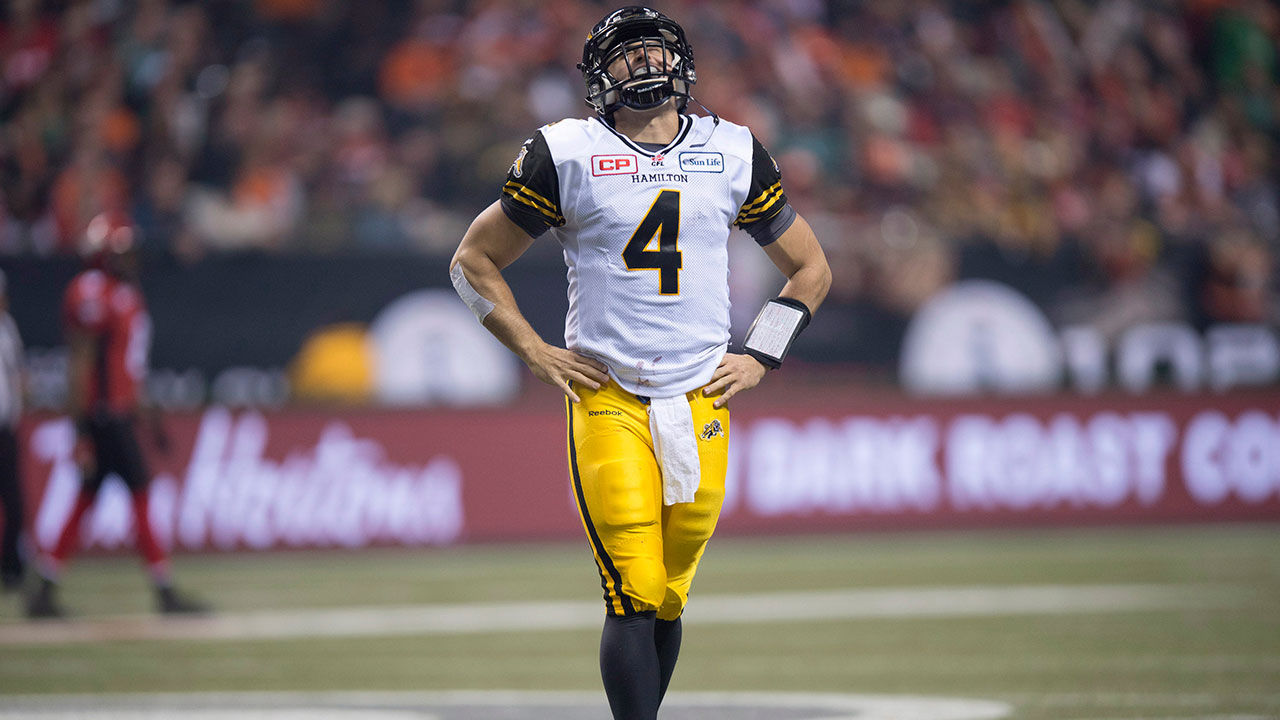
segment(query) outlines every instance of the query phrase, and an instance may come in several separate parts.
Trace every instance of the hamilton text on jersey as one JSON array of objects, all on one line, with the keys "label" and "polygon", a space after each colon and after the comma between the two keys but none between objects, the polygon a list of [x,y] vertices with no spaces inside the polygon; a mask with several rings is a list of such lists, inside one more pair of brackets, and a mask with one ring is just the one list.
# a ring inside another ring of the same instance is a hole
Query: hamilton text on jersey
[{"label": "hamilton text on jersey", "polygon": [[630,176],[633,183],[666,182],[672,182],[687,183],[689,175],[680,173],[648,173],[646,174],[636,174]]}]

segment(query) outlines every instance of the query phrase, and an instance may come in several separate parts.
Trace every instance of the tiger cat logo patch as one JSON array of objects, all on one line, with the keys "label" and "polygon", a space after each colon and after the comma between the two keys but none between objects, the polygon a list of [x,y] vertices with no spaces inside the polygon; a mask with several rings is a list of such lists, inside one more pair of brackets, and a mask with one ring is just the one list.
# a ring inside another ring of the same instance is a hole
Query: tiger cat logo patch
[{"label": "tiger cat logo patch", "polygon": [[518,179],[523,176],[523,163],[529,149],[527,142],[520,150],[510,169],[511,174]]},{"label": "tiger cat logo patch", "polygon": [[700,436],[702,440],[709,440],[714,437],[719,436],[724,434],[723,427],[718,419],[717,419],[705,424]]}]

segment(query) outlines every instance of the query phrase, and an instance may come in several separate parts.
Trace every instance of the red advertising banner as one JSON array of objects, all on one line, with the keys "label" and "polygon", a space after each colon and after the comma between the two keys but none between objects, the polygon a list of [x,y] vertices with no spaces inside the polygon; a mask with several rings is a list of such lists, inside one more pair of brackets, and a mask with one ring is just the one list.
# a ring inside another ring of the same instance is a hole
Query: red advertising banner
[{"label": "red advertising banner", "polygon": [[[1187,521],[1280,520],[1280,393],[1246,395],[1077,397],[1011,400],[813,399],[735,412],[731,427],[731,459],[720,532],[737,534],[901,528]],[[232,411],[222,408],[168,418],[173,447],[167,456],[151,452],[151,521],[162,541],[179,551],[443,545],[474,541],[577,537],[583,532],[569,487],[563,410],[551,402],[543,409],[324,412],[316,411]],[[41,547],[51,544],[80,487],[72,455],[73,428],[64,418],[34,417],[20,432],[31,529]],[[108,481],[84,526],[84,544],[108,551],[131,543],[133,518],[124,485]]]}]

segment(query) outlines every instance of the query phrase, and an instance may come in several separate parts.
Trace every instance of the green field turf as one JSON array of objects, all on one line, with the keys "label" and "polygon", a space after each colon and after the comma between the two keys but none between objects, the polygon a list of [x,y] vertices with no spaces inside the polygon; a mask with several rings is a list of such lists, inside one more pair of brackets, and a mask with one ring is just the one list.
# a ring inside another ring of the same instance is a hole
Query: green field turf
[{"label": "green field turf", "polygon": [[[1276,525],[927,533],[712,540],[694,589],[674,692],[714,690],[939,695],[1006,701],[1015,707],[1014,718],[1280,718],[1280,526]],[[599,689],[595,628],[463,634],[249,640],[135,640],[45,645],[0,643],[0,694],[281,690]],[[177,557],[179,582],[226,614],[264,610],[461,603],[595,600],[600,582],[585,542],[422,550]],[[693,608],[701,597],[805,590],[1139,584],[1212,591],[1218,601],[1198,606],[928,618],[903,617],[723,624],[693,622]],[[143,572],[131,557],[79,558],[65,577],[64,603],[82,619],[150,612]],[[22,620],[18,599],[9,594],[0,608],[0,631]]]}]

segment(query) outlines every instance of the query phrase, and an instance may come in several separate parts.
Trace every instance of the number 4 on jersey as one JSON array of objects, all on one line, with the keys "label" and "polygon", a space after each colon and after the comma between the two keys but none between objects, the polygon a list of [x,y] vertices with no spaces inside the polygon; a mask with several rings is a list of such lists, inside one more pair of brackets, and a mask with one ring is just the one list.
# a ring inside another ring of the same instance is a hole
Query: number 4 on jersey
[{"label": "number 4 on jersey", "polygon": [[[677,246],[680,217],[680,194],[678,190],[664,189],[659,194],[624,248],[622,256],[629,270],[656,269],[660,271],[660,294],[673,295],[679,293],[679,271],[682,267],[682,255]],[[654,235],[658,235],[658,250],[647,249]]]}]

